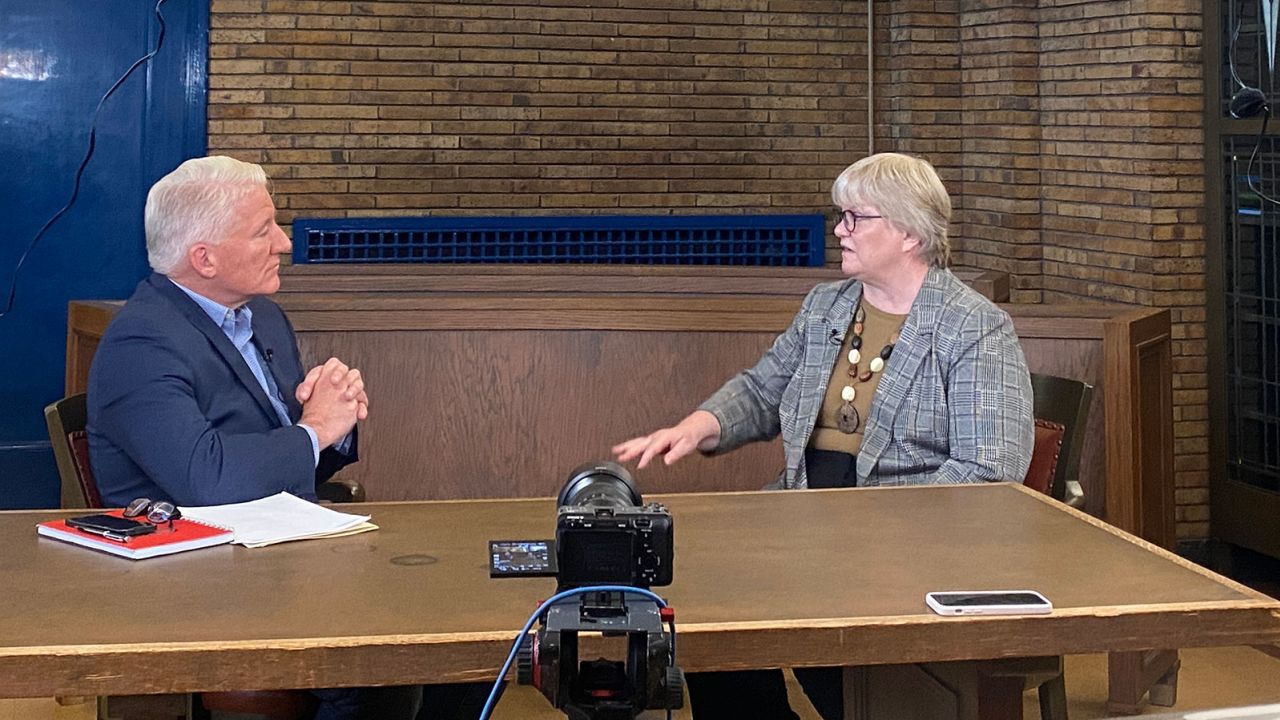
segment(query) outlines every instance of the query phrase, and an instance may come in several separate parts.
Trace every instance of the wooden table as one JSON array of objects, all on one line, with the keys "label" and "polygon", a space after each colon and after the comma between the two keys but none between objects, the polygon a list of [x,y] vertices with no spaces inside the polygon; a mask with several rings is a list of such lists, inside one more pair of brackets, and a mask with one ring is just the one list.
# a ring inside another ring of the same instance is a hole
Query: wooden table
[{"label": "wooden table", "polygon": [[[1020,487],[1004,485],[657,496],[676,516],[676,583],[660,590],[678,611],[680,663],[688,671],[780,666],[889,664],[1033,656],[1154,648],[1253,644],[1280,640],[1280,603]],[[342,539],[296,543],[255,550],[226,546],[134,563],[35,536],[34,523],[66,512],[0,512],[0,697],[166,693],[247,688],[317,687],[492,679],[525,616],[554,589],[550,579],[490,580],[487,575],[487,539],[550,536],[555,516],[550,499],[366,504],[381,531]],[[1056,603],[1050,616],[942,618],[928,611],[922,597],[929,590],[1035,588]]]}]

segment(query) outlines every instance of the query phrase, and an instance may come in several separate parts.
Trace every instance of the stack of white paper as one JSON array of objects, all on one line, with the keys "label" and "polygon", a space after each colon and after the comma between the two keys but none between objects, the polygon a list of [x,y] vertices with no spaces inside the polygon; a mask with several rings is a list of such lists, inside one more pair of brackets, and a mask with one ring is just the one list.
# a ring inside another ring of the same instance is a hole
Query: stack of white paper
[{"label": "stack of white paper", "polygon": [[349,535],[377,529],[376,525],[369,522],[371,516],[340,513],[284,492],[276,495],[249,502],[214,506],[182,507],[183,516],[206,523],[231,529],[234,533],[233,543],[251,547],[259,547],[288,541]]}]

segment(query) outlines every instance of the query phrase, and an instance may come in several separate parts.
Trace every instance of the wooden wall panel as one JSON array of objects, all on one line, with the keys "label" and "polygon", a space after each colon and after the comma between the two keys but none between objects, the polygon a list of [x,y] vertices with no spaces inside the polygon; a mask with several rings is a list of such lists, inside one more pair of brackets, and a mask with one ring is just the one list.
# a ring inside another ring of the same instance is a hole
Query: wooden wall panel
[{"label": "wooden wall panel", "polygon": [[[363,369],[372,411],[361,429],[362,461],[343,473],[364,484],[372,500],[550,496],[556,494],[572,469],[583,462],[610,458],[611,445],[679,420],[737,369],[754,360],[774,337],[767,333],[705,333],[675,332],[430,330],[390,332],[301,332],[302,353],[317,362],[332,353]],[[772,480],[782,466],[780,443],[758,444],[718,458],[694,458],[668,468],[659,463],[633,473],[644,493],[757,488]],[[434,478],[432,486],[421,485],[422,477]]]}]

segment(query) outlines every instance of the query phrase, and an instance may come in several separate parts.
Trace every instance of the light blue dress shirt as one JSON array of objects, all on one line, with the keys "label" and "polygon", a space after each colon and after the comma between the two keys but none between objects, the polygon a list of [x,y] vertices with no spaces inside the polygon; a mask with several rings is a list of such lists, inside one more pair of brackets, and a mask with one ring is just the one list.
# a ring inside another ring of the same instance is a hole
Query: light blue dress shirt
[{"label": "light blue dress shirt", "polygon": [[[283,425],[292,425],[287,406],[280,395],[280,390],[272,374],[264,372],[263,361],[257,348],[252,342],[252,311],[246,306],[232,309],[189,289],[171,279],[169,280],[202,308],[215,324],[219,326],[244,359],[251,372],[267,396]],[[297,424],[308,433],[313,451],[313,464],[318,465],[320,449],[317,434],[309,425]],[[345,454],[350,442],[349,434],[334,446]]]}]

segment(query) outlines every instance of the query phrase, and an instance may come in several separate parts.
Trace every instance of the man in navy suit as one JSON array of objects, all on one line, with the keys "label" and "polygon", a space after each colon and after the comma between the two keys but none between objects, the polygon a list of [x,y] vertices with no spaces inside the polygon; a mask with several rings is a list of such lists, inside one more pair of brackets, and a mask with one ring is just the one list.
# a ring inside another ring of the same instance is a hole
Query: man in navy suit
[{"label": "man in navy suit", "polygon": [[[317,484],[357,458],[354,425],[368,414],[368,400],[359,371],[334,358],[304,374],[292,327],[280,308],[265,297],[279,290],[279,255],[290,251],[290,241],[275,221],[275,210],[262,167],[225,157],[190,159],[151,187],[144,210],[148,257],[154,273],[142,282],[105,332],[91,367],[87,397],[91,463],[105,505],[119,507],[138,497],[168,500],[188,506],[248,501],[285,491],[314,500]],[[317,720],[413,718],[421,702],[421,687],[357,688],[313,691],[321,701]]]},{"label": "man in navy suit", "polygon": [[140,496],[188,505],[208,505],[252,500],[284,491],[313,500],[317,484],[357,458],[353,428],[369,411],[360,373],[334,358],[304,375],[292,327],[279,307],[265,297],[279,290],[279,255],[290,251],[290,241],[277,224],[265,174],[259,166],[224,157],[191,159],[152,186],[145,209],[148,256],[153,269],[109,326],[96,353],[88,382],[88,423],[91,463],[105,505],[119,507]]}]

